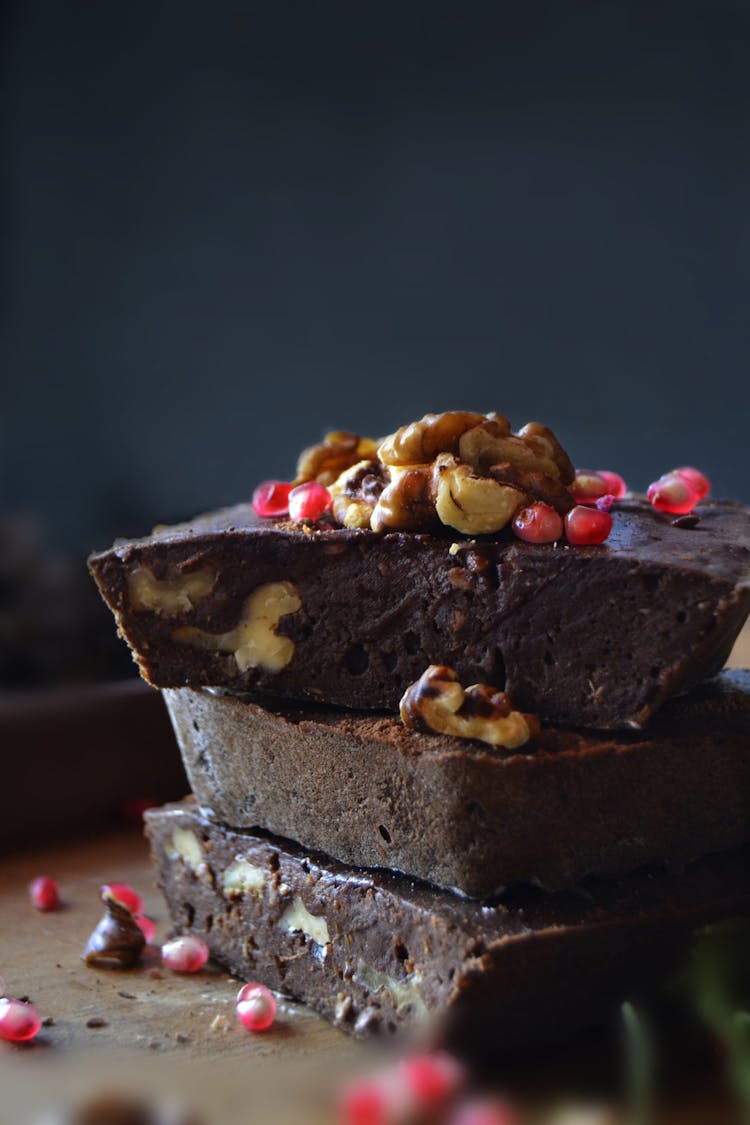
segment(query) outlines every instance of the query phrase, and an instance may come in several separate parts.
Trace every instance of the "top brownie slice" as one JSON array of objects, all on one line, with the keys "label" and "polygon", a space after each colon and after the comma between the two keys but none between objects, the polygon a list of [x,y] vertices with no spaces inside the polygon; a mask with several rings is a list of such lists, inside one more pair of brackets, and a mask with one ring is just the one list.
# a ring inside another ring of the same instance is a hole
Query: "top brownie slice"
[{"label": "top brownie slice", "polygon": [[403,691],[432,663],[451,666],[464,684],[479,682],[506,688],[515,706],[554,723],[606,729],[642,726],[666,699],[719,672],[750,609],[750,512],[731,501],[707,501],[696,507],[697,525],[677,527],[645,502],[635,498],[615,504],[612,535],[602,545],[533,544],[499,534],[462,540],[447,528],[445,535],[313,527],[256,516],[249,505],[240,505],[155,531],[149,538],[120,543],[90,558],[91,570],[146,679],[159,687],[220,686],[356,708],[396,710]]}]

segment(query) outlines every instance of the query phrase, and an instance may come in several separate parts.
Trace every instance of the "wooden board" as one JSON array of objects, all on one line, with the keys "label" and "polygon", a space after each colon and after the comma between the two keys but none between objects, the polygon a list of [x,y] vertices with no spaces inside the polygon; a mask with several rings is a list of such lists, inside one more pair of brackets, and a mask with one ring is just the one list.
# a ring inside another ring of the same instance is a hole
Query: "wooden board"
[{"label": "wooden board", "polygon": [[[80,958],[87,939],[102,913],[98,889],[106,881],[127,881],[143,895],[145,912],[157,922],[157,943],[166,937],[170,926],[163,901],[155,887],[146,844],[137,828],[102,835],[64,847],[24,853],[4,864],[0,873],[0,973],[5,978],[7,994],[32,1000],[43,1019],[52,1019],[33,1044],[19,1048],[0,1043],[0,1124],[17,1125],[35,1120],[31,1112],[40,1112],[50,1092],[44,1080],[50,1073],[60,1078],[59,1062],[64,1060],[66,1085],[72,1095],[90,1081],[91,1088],[128,1089],[131,1080],[118,1071],[138,1060],[139,1080],[147,1090],[162,1092],[188,1084],[191,1102],[208,1114],[216,1094],[216,1063],[221,1061],[219,1086],[233,1087],[232,1076],[262,1087],[269,1083],[258,1078],[272,1056],[297,1065],[308,1059],[345,1061],[363,1048],[300,1005],[282,1002],[273,1033],[251,1037],[234,1021],[233,1002],[239,983],[215,966],[193,975],[172,974],[161,968],[157,951],[148,949],[141,965],[129,970],[87,968]],[[53,874],[59,881],[65,908],[42,914],[29,904],[27,885],[39,873]],[[3,1105],[12,1087],[18,1100],[17,1118],[5,1119]]]}]

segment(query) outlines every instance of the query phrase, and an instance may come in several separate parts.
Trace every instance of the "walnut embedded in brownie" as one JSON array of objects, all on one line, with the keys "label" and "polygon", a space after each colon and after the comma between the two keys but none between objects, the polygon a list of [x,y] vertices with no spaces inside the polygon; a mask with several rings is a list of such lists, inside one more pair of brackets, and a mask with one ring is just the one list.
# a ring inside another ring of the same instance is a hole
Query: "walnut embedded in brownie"
[{"label": "walnut embedded in brownie", "polygon": [[522,880],[553,888],[569,885],[592,873],[621,873],[655,860],[674,866],[708,853],[741,845],[750,839],[750,673],[734,671],[666,705],[645,732],[604,734],[545,728],[515,752],[496,749],[479,742],[407,730],[397,718],[304,705],[290,705],[186,689],[166,690],[164,694],[194,794],[216,820],[237,827],[261,827],[355,865],[396,869],[423,880],[481,899]]},{"label": "walnut embedded in brownie", "polygon": [[556,723],[607,729],[644,725],[666,699],[719,671],[750,608],[750,512],[738,504],[711,501],[698,505],[699,527],[686,530],[675,527],[647,504],[636,500],[615,506],[613,532],[602,546],[524,543],[505,534],[455,542],[450,536],[308,527],[257,517],[246,504],[160,531],[146,539],[122,543],[90,559],[91,570],[147,680],[160,687],[215,686],[270,692],[286,698],[310,698],[352,708],[396,710],[403,691],[432,663],[451,666],[463,684],[484,683],[507,689],[516,708]]},{"label": "walnut embedded in brownie", "polygon": [[485,1046],[571,1033],[572,1028],[626,997],[635,982],[642,987],[652,974],[672,971],[695,925],[750,910],[746,850],[701,862],[675,877],[646,871],[618,880],[589,880],[584,893],[551,895],[528,887],[487,906],[434,890],[395,874],[366,872],[339,864],[278,839],[221,827],[203,817],[192,802],[149,811],[145,818],[158,873],[175,927],[201,935],[219,962],[241,978],[256,980],[307,1003],[346,1030],[362,1035],[412,1028],[430,1017],[446,1019],[439,1033],[461,1050],[471,1036]]}]

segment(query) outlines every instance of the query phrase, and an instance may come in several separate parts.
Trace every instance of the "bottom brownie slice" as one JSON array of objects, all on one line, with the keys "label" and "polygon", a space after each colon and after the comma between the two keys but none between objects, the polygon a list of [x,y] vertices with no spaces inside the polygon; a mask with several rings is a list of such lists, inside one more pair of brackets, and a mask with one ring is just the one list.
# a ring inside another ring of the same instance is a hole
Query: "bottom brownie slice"
[{"label": "bottom brownie slice", "polygon": [[750,912],[747,849],[695,863],[679,875],[644,872],[618,879],[592,879],[575,892],[551,894],[527,887],[486,906],[416,883],[403,876],[348,867],[279,839],[222,827],[204,818],[192,799],[146,812],[146,825],[160,879],[175,927],[203,936],[216,959],[240,978],[255,979],[306,1003],[354,1034],[397,1030],[440,1016],[444,1037],[465,1046],[468,1037],[491,1037],[495,1044],[569,1032],[572,1026],[591,1019],[652,976],[674,968],[693,927],[715,918]]}]

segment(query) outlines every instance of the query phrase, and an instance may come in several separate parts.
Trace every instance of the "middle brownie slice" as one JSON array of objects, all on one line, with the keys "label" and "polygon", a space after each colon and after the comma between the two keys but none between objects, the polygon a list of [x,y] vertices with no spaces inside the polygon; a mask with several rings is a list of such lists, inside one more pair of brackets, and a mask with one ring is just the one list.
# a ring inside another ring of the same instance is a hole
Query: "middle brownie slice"
[{"label": "middle brownie slice", "polygon": [[725,672],[716,680],[666,705],[646,731],[609,735],[545,728],[519,751],[496,750],[481,743],[407,730],[396,717],[346,712],[332,708],[229,694],[216,689],[163,691],[194,793],[214,818],[234,828],[261,828],[356,866],[389,868],[475,898],[486,898],[517,882],[535,882],[549,889],[559,889],[592,874],[623,873],[657,859],[676,865],[715,851],[736,847],[750,839],[750,672]]}]

